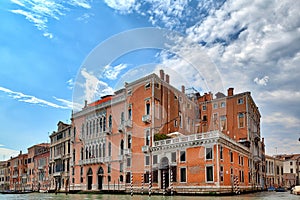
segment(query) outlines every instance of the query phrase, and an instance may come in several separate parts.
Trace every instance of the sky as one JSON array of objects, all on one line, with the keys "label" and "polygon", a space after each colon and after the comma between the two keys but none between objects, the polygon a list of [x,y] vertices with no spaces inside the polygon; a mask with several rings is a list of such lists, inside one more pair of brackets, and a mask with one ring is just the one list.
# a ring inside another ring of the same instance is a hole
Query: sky
[{"label": "sky", "polygon": [[[226,1],[222,0],[167,0],[163,1],[151,0],[138,1],[133,0],[3,0],[0,3],[0,125],[0,160],[6,160],[22,151],[27,153],[27,148],[35,144],[49,141],[49,134],[56,130],[58,121],[69,123],[72,110],[80,109],[84,100],[91,102],[122,87],[125,81],[132,81],[141,76],[163,69],[170,74],[171,84],[177,86],[183,84],[195,87],[201,93],[211,91],[215,93],[220,90],[225,93],[227,88],[234,87],[234,93],[250,91],[262,116],[261,123],[261,134],[265,139],[266,153],[270,155],[282,153],[300,153],[300,76],[300,1],[288,0],[255,0],[251,1],[243,0]],[[163,33],[168,33],[166,37]]]}]

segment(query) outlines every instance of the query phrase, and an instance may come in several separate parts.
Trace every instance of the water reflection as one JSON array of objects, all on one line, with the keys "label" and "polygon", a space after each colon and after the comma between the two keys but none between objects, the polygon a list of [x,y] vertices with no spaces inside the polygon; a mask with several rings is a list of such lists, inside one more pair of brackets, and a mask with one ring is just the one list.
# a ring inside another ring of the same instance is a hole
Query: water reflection
[{"label": "water reflection", "polygon": [[247,194],[243,195],[233,196],[171,196],[153,196],[149,197],[146,195],[143,196],[139,195],[135,195],[131,197],[130,195],[107,195],[85,194],[71,194],[67,195],[63,194],[56,194],[58,195],[52,194],[43,193],[21,194],[6,194],[4,195],[0,194],[0,200],[38,200],[42,199],[51,200],[182,200],[183,198],[186,200],[195,200],[193,199],[202,200],[212,200],[210,199],[217,200],[270,200],[268,199],[277,200],[299,200],[299,196],[294,195],[287,192],[281,192],[283,193],[275,192],[261,192],[259,193]]}]

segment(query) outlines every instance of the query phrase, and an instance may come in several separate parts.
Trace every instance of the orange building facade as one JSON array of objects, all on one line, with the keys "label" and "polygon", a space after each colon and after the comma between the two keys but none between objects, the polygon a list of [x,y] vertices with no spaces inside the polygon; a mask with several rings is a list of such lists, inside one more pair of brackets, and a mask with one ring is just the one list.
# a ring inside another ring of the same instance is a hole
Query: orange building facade
[{"label": "orange building facade", "polygon": [[[170,77],[161,70],[159,76],[152,74],[130,83],[125,83],[124,88],[116,91],[114,95],[103,97],[99,100],[90,104],[86,103],[83,109],[72,114],[72,130],[71,139],[72,159],[70,163],[70,191],[108,191],[139,192],[148,191],[156,193],[172,192],[177,193],[229,193],[237,189],[243,191],[251,190],[259,185],[262,179],[264,145],[260,138],[260,114],[249,93],[233,95],[233,89],[229,90],[228,97],[222,94],[214,100],[211,93],[200,96],[199,92],[188,96],[183,85],[181,92],[169,84]],[[234,102],[243,97],[244,104]],[[238,113],[243,113],[243,119],[239,119],[242,115]],[[218,108],[213,104],[218,103]]]},{"label": "orange building facade", "polygon": [[21,150],[19,156],[13,157],[9,160],[8,159],[8,164],[10,176],[10,190],[21,191],[27,190],[26,189],[27,181],[27,160],[28,154],[22,154],[22,152]]}]

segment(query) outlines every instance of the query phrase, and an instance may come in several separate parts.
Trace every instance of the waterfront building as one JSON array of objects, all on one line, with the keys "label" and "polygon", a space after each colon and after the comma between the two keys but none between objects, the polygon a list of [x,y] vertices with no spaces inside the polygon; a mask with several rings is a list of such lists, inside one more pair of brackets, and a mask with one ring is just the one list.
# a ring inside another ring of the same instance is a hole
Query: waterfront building
[{"label": "waterfront building", "polygon": [[9,173],[8,162],[6,161],[0,161],[0,191],[7,190],[9,189]]},{"label": "waterfront building", "polygon": [[279,187],[284,187],[284,174],[283,166],[283,162],[281,159],[277,158],[274,155],[273,157],[271,156],[266,155],[266,187],[271,187],[271,186],[276,188]]},{"label": "waterfront building", "polygon": [[285,154],[281,155],[276,155],[276,158],[283,160],[283,172],[285,187],[290,188],[295,185],[299,185],[300,183],[300,172],[299,168],[300,162],[300,154]]},{"label": "waterfront building", "polygon": [[72,135],[71,140],[73,157],[71,162],[70,189],[75,191],[84,190],[98,191],[105,190],[132,192],[142,192],[149,188],[156,193],[163,193],[171,190],[178,193],[207,193],[211,192],[222,193],[232,192],[237,188],[242,191],[248,191],[254,189],[262,189],[264,185],[264,143],[260,136],[260,114],[249,92],[233,95],[233,89],[228,89],[228,96],[218,93],[214,100],[211,93],[201,96],[198,92],[188,93],[183,85],[180,91],[169,84],[170,77],[161,70],[159,76],[152,74],[130,83],[125,83],[124,87],[113,94],[103,97],[99,100],[91,103],[86,102],[83,109],[72,114]]},{"label": "waterfront building", "polygon": [[26,189],[27,179],[27,160],[28,154],[23,154],[21,150],[19,155],[15,157],[11,157],[8,161],[8,165],[10,174],[9,176],[10,178],[9,183],[10,181],[10,190],[14,190],[21,191]]},{"label": "waterfront building", "polygon": [[50,136],[50,147],[49,170],[49,176],[48,180],[50,183],[50,190],[57,191],[68,191],[69,189],[70,168],[71,152],[71,146],[70,142],[71,134],[71,125],[59,121],[57,125],[57,131],[54,131]]},{"label": "waterfront building", "polygon": [[49,182],[48,178],[49,178],[48,174],[49,168],[50,144],[48,143],[41,143],[28,148],[28,155],[27,164],[28,168],[27,175],[28,176],[26,189],[34,191],[45,190],[47,190],[49,186]]},{"label": "waterfront building", "polygon": [[264,138],[261,138],[260,127],[260,120],[261,116],[259,110],[252,97],[250,92],[246,92],[234,94],[234,88],[229,88],[227,92],[227,96],[222,93],[218,92],[214,98],[212,93],[206,93],[198,98],[200,113],[200,132],[204,132],[216,130],[221,132],[237,142],[241,143],[249,149],[249,179],[253,187],[263,189],[265,186],[265,151]]}]

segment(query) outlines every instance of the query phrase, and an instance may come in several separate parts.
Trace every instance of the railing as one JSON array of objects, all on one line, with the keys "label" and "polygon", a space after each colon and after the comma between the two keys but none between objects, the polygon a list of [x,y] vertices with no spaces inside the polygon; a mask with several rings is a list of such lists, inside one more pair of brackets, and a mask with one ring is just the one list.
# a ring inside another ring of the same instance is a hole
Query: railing
[{"label": "railing", "polygon": [[142,146],[142,152],[146,153],[149,152],[149,146]]},{"label": "railing", "polygon": [[123,149],[124,156],[125,155],[130,155],[131,151],[131,149]]},{"label": "railing", "polygon": [[92,158],[81,160],[78,161],[78,164],[81,165],[93,164],[102,163],[104,162],[104,158],[102,157],[98,158]]},{"label": "railing", "polygon": [[120,124],[118,127],[118,131],[121,132],[125,133],[124,132],[124,124]]},{"label": "railing", "polygon": [[143,115],[142,117],[142,121],[145,123],[150,123],[151,121],[151,115],[147,114],[149,115]]},{"label": "railing", "polygon": [[132,126],[132,120],[128,119],[130,120],[125,121],[125,126],[131,128]]},{"label": "railing", "polygon": [[212,132],[202,133],[191,135],[179,137],[174,138],[170,139],[163,140],[157,141],[154,142],[154,146],[158,146],[174,144],[184,142],[194,141],[199,140],[212,138],[217,137],[221,135],[218,131],[210,131]]},{"label": "railing", "polygon": [[120,161],[124,160],[124,155],[118,155],[118,160]]}]

